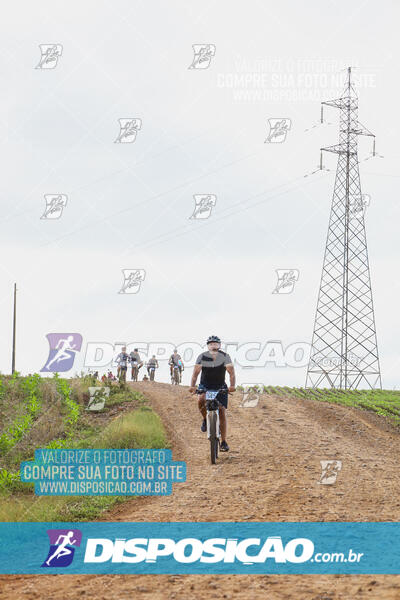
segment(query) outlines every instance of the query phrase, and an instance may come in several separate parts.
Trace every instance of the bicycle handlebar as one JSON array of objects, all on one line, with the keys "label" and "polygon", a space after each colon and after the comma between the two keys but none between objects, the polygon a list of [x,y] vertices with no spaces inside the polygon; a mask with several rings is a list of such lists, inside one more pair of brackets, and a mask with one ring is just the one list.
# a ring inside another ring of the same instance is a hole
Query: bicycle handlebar
[{"label": "bicycle handlebar", "polygon": [[199,391],[198,386],[195,386],[196,388],[195,392],[192,393],[197,394],[202,394],[207,392],[208,391],[212,391],[217,392],[224,391],[228,393],[229,394],[230,394],[234,393],[228,390],[230,389],[222,387],[217,389],[211,390],[203,390]]}]

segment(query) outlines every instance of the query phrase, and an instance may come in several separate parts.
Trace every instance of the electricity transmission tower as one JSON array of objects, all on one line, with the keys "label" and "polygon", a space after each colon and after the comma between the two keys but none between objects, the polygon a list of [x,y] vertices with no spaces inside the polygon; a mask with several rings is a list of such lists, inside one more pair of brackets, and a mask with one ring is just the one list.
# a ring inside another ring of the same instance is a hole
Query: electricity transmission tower
[{"label": "electricity transmission tower", "polygon": [[[359,135],[373,136],[373,155],[375,155],[375,136],[358,122],[358,98],[351,80],[351,67],[347,71],[347,82],[341,97],[321,104],[338,108],[340,112],[339,143],[333,146],[322,148],[320,169],[322,166],[322,150],[338,154],[338,161],[328,231],[313,334],[310,360],[307,372],[306,387],[325,387],[345,389],[381,388],[381,380],[365,228],[364,222],[365,198],[361,193],[357,145]],[[323,122],[323,106],[321,106],[321,122]]]}]

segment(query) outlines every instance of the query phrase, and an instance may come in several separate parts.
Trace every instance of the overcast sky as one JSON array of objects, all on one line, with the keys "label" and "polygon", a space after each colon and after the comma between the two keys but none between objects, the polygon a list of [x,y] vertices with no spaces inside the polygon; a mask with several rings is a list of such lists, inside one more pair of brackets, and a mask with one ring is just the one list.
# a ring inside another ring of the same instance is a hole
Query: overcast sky
[{"label": "overcast sky", "polygon": [[[24,373],[39,371],[48,359],[47,333],[79,332],[84,341],[69,375],[82,368],[88,343],[196,343],[201,346],[211,333],[230,343],[281,341],[284,347],[311,341],[337,157],[329,153],[323,158],[327,170],[303,177],[318,168],[320,147],[337,143],[338,112],[330,108],[325,113],[330,124],[318,125],[321,101],[341,95],[346,67],[352,64],[359,97],[359,120],[377,136],[377,152],[384,157],[367,160],[371,147],[370,138],[360,138],[359,151],[362,191],[371,197],[366,223],[378,342],[384,388],[399,388],[398,313],[399,269],[398,130],[399,58],[397,2],[333,1],[288,2],[168,1],[7,2],[2,11],[0,60],[2,77],[0,124],[2,259],[1,263],[0,368],[4,374],[11,369],[12,283],[18,284],[17,368]],[[306,368],[268,366],[238,370],[238,382],[304,386]],[[277,282],[276,269],[299,269],[299,278],[291,294],[272,294]],[[145,269],[146,275],[138,294],[120,294],[124,269]],[[114,143],[119,133],[119,118],[141,118],[141,126],[134,143]],[[207,69],[190,69],[194,44],[214,44],[216,50]],[[59,219],[42,219],[46,194],[65,194],[68,201]],[[283,143],[264,143],[269,133],[268,119],[291,119],[291,127]],[[190,219],[197,193],[217,196],[209,219]],[[59,44],[63,49],[54,69],[36,68],[41,60],[40,44]],[[158,376],[167,381],[165,364]]]}]

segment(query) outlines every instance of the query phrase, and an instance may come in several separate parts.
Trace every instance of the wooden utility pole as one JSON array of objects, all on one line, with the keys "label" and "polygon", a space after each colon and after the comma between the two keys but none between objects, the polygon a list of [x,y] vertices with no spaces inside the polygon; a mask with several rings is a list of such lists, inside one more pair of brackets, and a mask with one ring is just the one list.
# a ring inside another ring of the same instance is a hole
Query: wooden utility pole
[{"label": "wooden utility pole", "polygon": [[16,287],[16,283],[14,283],[14,299],[13,320],[13,333],[12,354],[12,373],[16,372],[15,371],[15,357],[16,335],[16,293],[17,289]]}]

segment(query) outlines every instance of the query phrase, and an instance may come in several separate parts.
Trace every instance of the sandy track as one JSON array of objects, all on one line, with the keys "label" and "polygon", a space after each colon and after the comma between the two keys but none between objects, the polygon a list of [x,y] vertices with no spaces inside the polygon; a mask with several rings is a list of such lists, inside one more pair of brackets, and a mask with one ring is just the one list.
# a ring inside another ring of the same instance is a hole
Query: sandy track
[{"label": "sandy track", "polygon": [[[121,504],[101,520],[119,521],[400,521],[400,481],[397,458],[400,450],[400,437],[396,429],[377,416],[355,409],[311,401],[278,398],[264,395],[256,408],[241,408],[241,394],[230,396],[228,441],[232,451],[222,455],[214,468],[209,464],[208,447],[205,437],[200,431],[201,419],[196,407],[196,401],[188,395],[187,388],[176,388],[166,384],[152,384],[143,382],[134,385],[145,393],[165,424],[173,444],[173,459],[187,461],[188,470],[186,483],[174,484],[173,496],[141,498]],[[400,576],[202,576],[198,575],[172,576],[0,576],[0,598],[15,599],[30,597],[59,600],[66,598],[147,598],[162,599],[249,598],[326,600],[358,598],[400,599]],[[319,485],[320,460],[335,458],[342,461],[342,469],[334,486]]]}]

